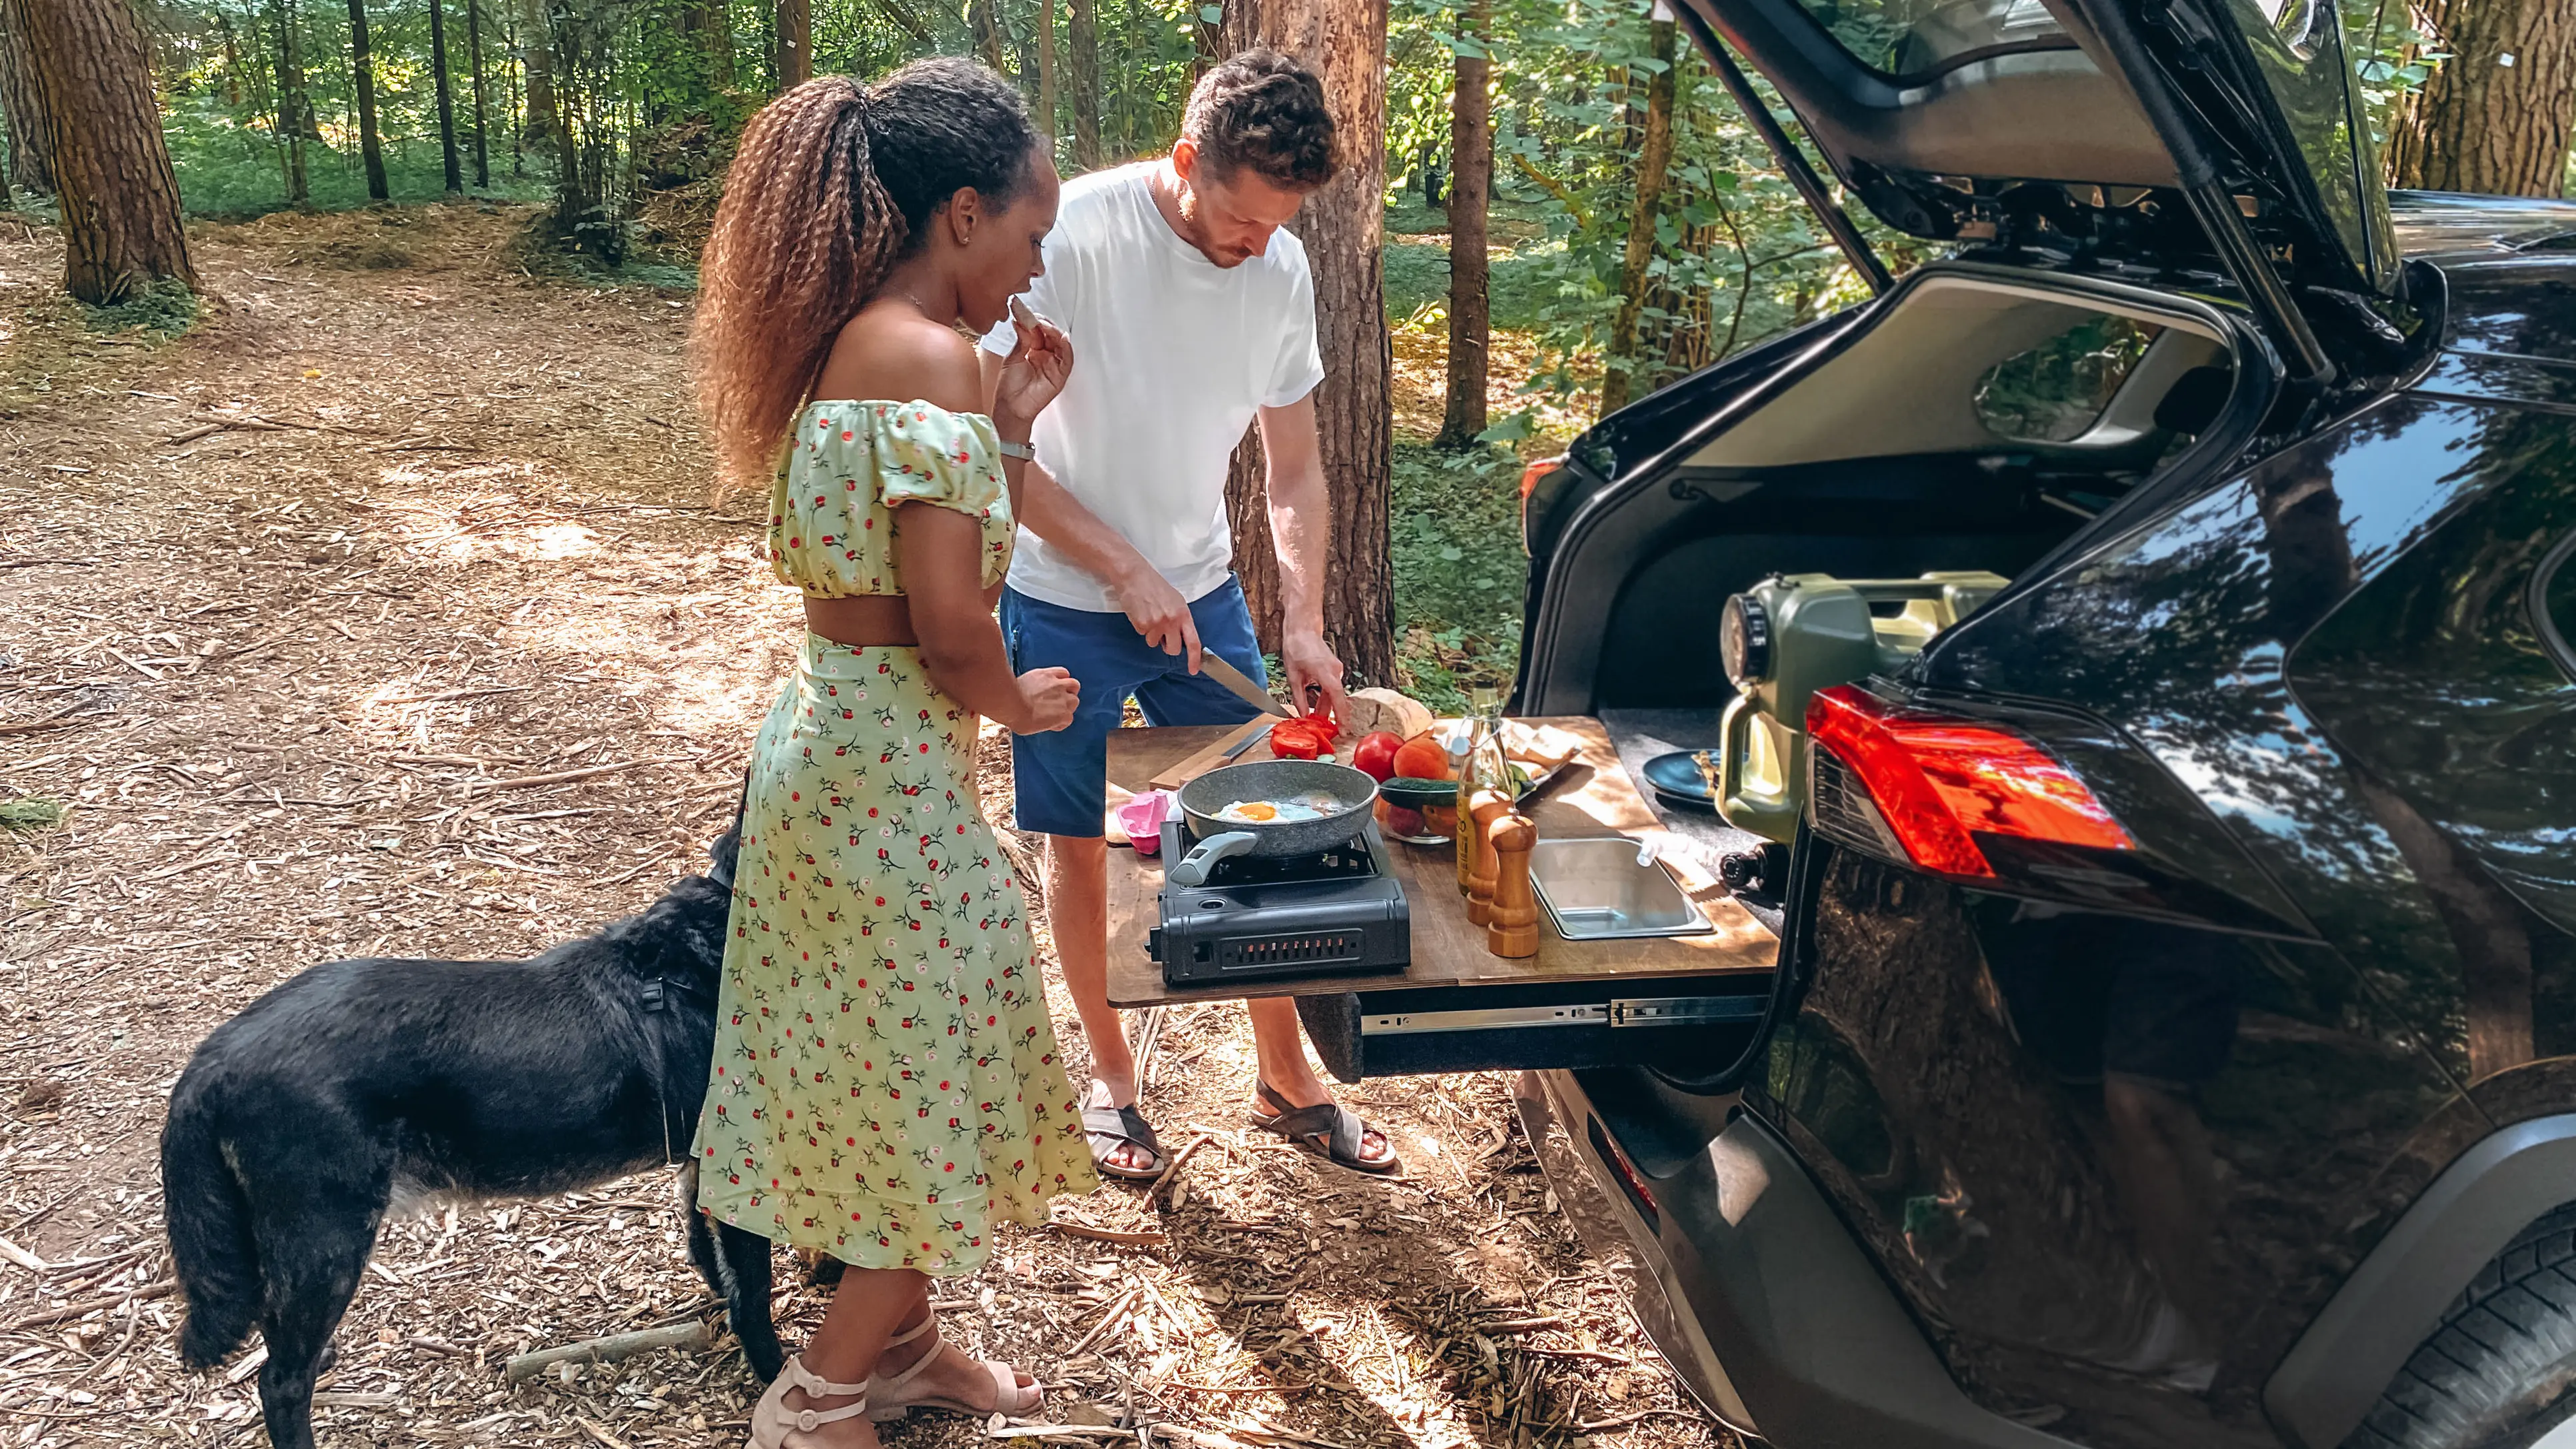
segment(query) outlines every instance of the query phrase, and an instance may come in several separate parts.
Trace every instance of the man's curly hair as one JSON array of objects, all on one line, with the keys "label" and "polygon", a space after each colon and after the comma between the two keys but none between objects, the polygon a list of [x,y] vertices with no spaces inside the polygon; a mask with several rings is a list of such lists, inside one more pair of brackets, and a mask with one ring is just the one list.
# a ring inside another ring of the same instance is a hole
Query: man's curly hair
[{"label": "man's curly hair", "polygon": [[1181,135],[1197,144],[1202,161],[1219,181],[1247,168],[1285,189],[1312,190],[1329,182],[1337,167],[1335,128],[1320,80],[1298,62],[1273,50],[1257,49],[1240,54],[1209,70],[1194,87],[1184,115]]}]

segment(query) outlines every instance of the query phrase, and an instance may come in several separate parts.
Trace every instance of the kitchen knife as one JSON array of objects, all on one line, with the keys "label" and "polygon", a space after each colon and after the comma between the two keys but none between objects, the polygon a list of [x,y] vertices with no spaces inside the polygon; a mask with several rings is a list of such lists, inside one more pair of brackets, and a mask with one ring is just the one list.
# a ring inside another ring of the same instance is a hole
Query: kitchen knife
[{"label": "kitchen knife", "polygon": [[1200,658],[1202,672],[1245,701],[1270,714],[1285,718],[1294,718],[1293,712],[1212,651],[1203,651]]}]

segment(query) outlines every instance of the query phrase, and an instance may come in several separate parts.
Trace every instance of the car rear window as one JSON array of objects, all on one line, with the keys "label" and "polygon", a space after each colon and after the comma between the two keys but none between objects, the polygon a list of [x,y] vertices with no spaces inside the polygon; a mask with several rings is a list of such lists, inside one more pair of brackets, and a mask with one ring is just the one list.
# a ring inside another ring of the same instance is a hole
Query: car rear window
[{"label": "car rear window", "polygon": [[1901,79],[1923,76],[1998,50],[2073,48],[2073,41],[2039,0],[1798,0],[1853,58],[1887,75]]},{"label": "car rear window", "polygon": [[2044,342],[1993,365],[1980,379],[1974,395],[1979,420],[1997,437],[2016,441],[2064,443],[2091,430],[2162,329],[2154,324],[2103,313],[2083,321]]}]

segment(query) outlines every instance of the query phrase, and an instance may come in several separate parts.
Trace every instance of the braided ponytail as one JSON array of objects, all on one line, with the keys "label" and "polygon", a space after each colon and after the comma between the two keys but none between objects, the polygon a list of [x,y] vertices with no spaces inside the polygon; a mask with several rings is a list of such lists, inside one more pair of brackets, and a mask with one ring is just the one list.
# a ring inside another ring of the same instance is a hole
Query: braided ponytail
[{"label": "braided ponytail", "polygon": [[960,189],[973,187],[991,204],[1006,206],[1024,183],[1036,137],[1014,86],[975,62],[943,58],[906,65],[872,88],[844,76],[815,77],[780,96],[751,120],[727,174],[724,195],[701,259],[699,301],[690,342],[694,381],[725,489],[764,486],[787,432],[842,328],[876,294],[889,268],[910,254],[930,217]]}]

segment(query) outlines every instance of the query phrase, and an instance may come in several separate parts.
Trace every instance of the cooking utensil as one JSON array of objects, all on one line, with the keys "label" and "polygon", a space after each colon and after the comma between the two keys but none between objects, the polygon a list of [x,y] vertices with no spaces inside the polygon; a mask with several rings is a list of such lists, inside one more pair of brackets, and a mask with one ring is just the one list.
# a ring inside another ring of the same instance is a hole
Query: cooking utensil
[{"label": "cooking utensil", "polygon": [[1267,738],[1276,720],[1262,722],[1260,727],[1244,738],[1227,748],[1220,759],[1225,763],[1232,763],[1253,746]]},{"label": "cooking utensil", "polygon": [[[1185,856],[1167,867],[1167,882],[1200,886],[1215,863],[1235,855],[1279,856],[1309,853],[1346,843],[1359,834],[1377,795],[1376,782],[1362,771],[1322,761],[1272,760],[1230,765],[1206,772],[1182,787],[1175,797],[1196,844]],[[1245,823],[1218,818],[1217,812],[1236,802],[1286,800],[1322,796],[1335,807],[1310,820]]]},{"label": "cooking utensil", "polygon": [[1240,698],[1269,714],[1283,718],[1294,718],[1293,712],[1213,651],[1203,651],[1200,659],[1201,671]]}]

